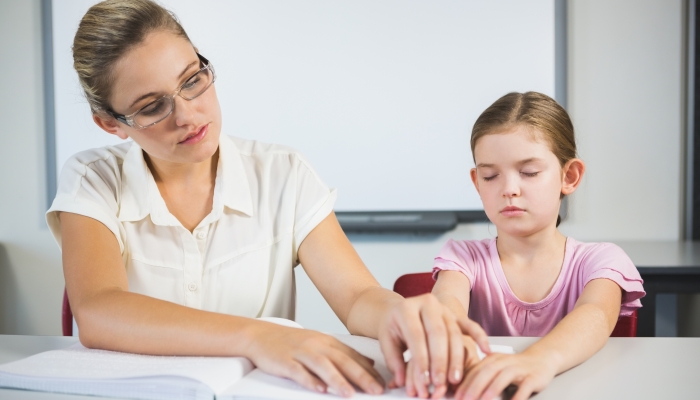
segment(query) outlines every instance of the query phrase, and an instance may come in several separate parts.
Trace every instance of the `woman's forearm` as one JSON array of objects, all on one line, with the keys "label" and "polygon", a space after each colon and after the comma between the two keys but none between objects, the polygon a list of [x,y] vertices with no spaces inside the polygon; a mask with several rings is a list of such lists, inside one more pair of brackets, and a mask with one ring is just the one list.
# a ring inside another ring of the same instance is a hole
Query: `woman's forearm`
[{"label": "woman's forearm", "polygon": [[394,292],[378,286],[365,289],[357,298],[353,303],[347,316],[346,327],[351,334],[364,336],[374,338],[378,338],[380,325],[383,320],[387,318],[391,309],[403,300],[403,297]]},{"label": "woman's forearm", "polygon": [[268,323],[251,319],[198,310],[119,289],[101,291],[94,294],[73,309],[79,328],[80,341],[87,347],[142,354],[167,355],[235,356],[249,356],[247,352],[257,329],[266,329]]}]

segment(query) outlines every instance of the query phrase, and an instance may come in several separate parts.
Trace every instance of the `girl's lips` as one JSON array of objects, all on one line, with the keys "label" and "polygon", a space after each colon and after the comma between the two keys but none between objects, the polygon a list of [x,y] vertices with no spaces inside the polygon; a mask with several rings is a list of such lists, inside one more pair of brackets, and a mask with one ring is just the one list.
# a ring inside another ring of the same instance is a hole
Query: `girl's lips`
[{"label": "girl's lips", "polygon": [[525,210],[519,208],[514,206],[509,206],[502,209],[500,213],[505,216],[510,217],[519,216],[525,213]]},{"label": "girl's lips", "polygon": [[193,135],[188,135],[188,137],[184,140],[178,143],[179,144],[193,144],[197,143],[203,139],[206,135],[208,131],[208,128],[209,124],[207,124],[203,126]]}]

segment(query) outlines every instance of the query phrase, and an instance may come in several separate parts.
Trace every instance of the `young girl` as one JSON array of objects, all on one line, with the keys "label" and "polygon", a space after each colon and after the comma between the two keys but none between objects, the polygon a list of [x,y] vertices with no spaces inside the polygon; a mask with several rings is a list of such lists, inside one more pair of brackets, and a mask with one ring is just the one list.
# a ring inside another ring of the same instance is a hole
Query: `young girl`
[{"label": "young girl", "polygon": [[456,390],[456,399],[488,399],[496,397],[511,383],[519,387],[513,399],[524,399],[545,388],[554,376],[588,359],[605,344],[619,317],[628,315],[641,306],[639,299],[645,295],[640,276],[632,262],[620,248],[611,243],[583,243],[564,236],[558,231],[560,200],[575,191],[582,179],[585,169],[584,162],[577,158],[573,126],[565,110],[549,97],[539,93],[508,93],[486,109],[476,121],[471,135],[471,147],[476,167],[470,171],[472,180],[482,200],[486,214],[497,229],[497,238],[478,241],[449,241],[436,257],[433,272],[437,281],[433,293],[458,316],[468,316],[493,336],[545,336],[523,352],[515,355],[491,354],[479,363],[468,361],[466,377]]},{"label": "young girl", "polygon": [[353,383],[367,393],[382,393],[382,380],[367,359],[329,335],[262,322],[255,317],[295,318],[294,266],[301,265],[350,333],[378,338],[397,386],[405,384],[403,352],[408,347],[419,361],[414,380],[439,387],[460,382],[463,363],[462,333],[470,332],[471,321],[458,319],[431,295],[407,300],[380,286],[364,265],[339,226],[333,211],[335,195],[319,178],[304,157],[289,148],[230,137],[223,128],[223,114],[218,102],[213,63],[199,53],[172,13],[150,0],[107,0],[91,7],[80,22],[73,44],[73,62],[96,124],[106,132],[128,141],[123,144],[85,151],[73,156],[62,170],[57,194],[46,220],[61,247],[66,286],[82,343],[89,347],[147,354],[174,355],[246,356],[263,371],[293,379],[311,390],[324,392],[329,388],[345,396],[353,395]]}]

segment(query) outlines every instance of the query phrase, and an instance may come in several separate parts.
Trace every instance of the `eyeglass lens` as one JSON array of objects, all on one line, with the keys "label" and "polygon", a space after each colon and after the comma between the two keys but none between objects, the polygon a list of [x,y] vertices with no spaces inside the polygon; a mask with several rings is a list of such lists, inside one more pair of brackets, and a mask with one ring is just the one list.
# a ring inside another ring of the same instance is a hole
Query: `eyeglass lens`
[{"label": "eyeglass lens", "polygon": [[[165,96],[149,104],[140,110],[133,117],[133,121],[140,126],[145,127],[156,123],[164,119],[172,112],[174,105],[174,98],[171,96]],[[181,86],[179,95],[187,100],[191,100],[197,97],[206,91],[213,81],[213,74],[209,68],[205,68],[190,78]]]}]

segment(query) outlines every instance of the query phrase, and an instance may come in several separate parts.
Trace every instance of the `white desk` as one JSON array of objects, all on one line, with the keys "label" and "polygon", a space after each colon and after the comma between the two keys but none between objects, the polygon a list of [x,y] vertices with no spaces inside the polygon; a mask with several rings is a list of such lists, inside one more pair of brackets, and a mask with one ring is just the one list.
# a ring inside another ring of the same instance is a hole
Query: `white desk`
[{"label": "white desk", "polygon": [[[607,345],[598,353],[585,363],[555,378],[547,389],[535,397],[539,400],[556,399],[674,399],[698,398],[700,394],[700,338],[611,338]],[[26,336],[0,335],[0,364],[23,358],[40,352],[67,347],[76,342],[75,337]],[[60,400],[88,400],[94,397],[0,389],[0,399],[37,400],[55,399]],[[522,351],[537,338],[493,337],[490,343],[513,346],[518,351]]]}]

